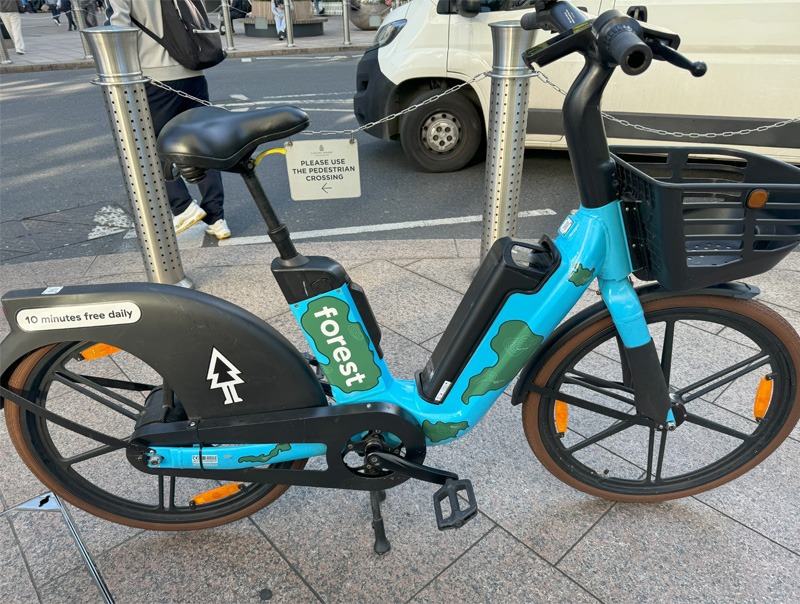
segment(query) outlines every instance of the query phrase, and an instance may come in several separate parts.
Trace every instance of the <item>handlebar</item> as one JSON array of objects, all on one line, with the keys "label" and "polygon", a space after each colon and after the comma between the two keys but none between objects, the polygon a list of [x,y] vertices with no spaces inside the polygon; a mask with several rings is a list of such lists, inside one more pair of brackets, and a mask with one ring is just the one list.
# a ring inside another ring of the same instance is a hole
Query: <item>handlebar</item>
[{"label": "handlebar", "polygon": [[611,66],[619,66],[627,75],[638,75],[646,71],[654,58],[687,70],[695,77],[701,77],[708,70],[704,63],[691,61],[676,51],[681,39],[674,33],[645,24],[615,10],[606,11],[592,21],[581,11],[568,2],[561,0],[542,0],[535,3],[537,11],[522,16],[520,23],[524,30],[544,29],[558,33],[556,37],[525,52],[523,58],[528,66],[533,68],[533,63],[544,66],[575,51],[587,54],[596,49],[601,59]]}]

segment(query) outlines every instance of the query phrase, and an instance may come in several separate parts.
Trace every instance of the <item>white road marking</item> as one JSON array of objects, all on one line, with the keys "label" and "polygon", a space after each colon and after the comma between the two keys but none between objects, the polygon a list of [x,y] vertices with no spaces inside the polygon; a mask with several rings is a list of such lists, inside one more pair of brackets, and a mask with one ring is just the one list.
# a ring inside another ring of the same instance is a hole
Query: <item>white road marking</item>
[{"label": "white road marking", "polygon": [[229,96],[234,99],[242,101],[248,101],[249,99],[250,98],[243,94],[230,94]]},{"label": "white road marking", "polygon": [[[303,231],[291,234],[293,240],[298,240],[329,236],[348,235],[376,232],[399,230],[456,224],[460,224],[483,221],[483,215],[436,219],[383,224]],[[261,243],[269,243],[270,239],[266,236],[251,236],[226,239],[219,242],[219,246],[243,245]],[[518,218],[555,215],[557,213],[551,209],[542,209],[519,212]]]},{"label": "white road marking", "polygon": [[241,61],[243,63],[248,63],[252,62],[252,58],[242,58]]},{"label": "white road marking", "polygon": [[110,235],[127,231],[135,226],[129,216],[120,207],[114,206],[106,206],[97,211],[93,218],[95,225],[88,235],[86,239],[91,240]]}]

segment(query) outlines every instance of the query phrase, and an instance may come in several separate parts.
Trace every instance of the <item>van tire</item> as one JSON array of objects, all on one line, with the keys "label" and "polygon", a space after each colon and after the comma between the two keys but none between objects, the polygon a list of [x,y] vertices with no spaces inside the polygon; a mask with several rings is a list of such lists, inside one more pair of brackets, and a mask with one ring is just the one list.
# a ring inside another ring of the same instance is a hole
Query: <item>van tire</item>
[{"label": "van tire", "polygon": [[[432,103],[403,116],[400,123],[400,138],[402,147],[408,159],[417,170],[436,173],[456,171],[468,165],[475,156],[480,146],[483,136],[483,128],[481,118],[477,108],[466,96],[459,92],[447,95]],[[417,104],[442,93],[442,89],[424,91],[416,96],[410,101],[409,106]]]}]

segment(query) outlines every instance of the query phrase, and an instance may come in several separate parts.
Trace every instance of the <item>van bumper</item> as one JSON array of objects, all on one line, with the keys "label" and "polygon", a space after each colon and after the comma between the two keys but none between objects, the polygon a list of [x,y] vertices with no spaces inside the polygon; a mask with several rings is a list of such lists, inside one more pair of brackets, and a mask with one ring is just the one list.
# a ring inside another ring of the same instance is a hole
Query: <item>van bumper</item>
[{"label": "van bumper", "polygon": [[[357,73],[356,93],[354,97],[354,113],[360,126],[379,120],[397,111],[396,85],[392,82],[381,72],[378,57],[378,47],[365,52],[358,64]],[[386,140],[393,138],[397,131],[395,120],[377,125],[364,131],[371,135]]]}]

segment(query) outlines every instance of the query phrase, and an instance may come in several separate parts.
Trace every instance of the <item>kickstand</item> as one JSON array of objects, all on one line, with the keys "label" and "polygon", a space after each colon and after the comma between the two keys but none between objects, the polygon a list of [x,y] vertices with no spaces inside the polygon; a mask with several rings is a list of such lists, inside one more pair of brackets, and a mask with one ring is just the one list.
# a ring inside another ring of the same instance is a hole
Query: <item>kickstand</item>
[{"label": "kickstand", "polygon": [[375,539],[374,550],[377,554],[382,555],[388,552],[392,548],[386,536],[384,522],[381,513],[380,503],[386,499],[386,490],[370,491],[370,500],[372,512],[372,526],[375,533]]}]

